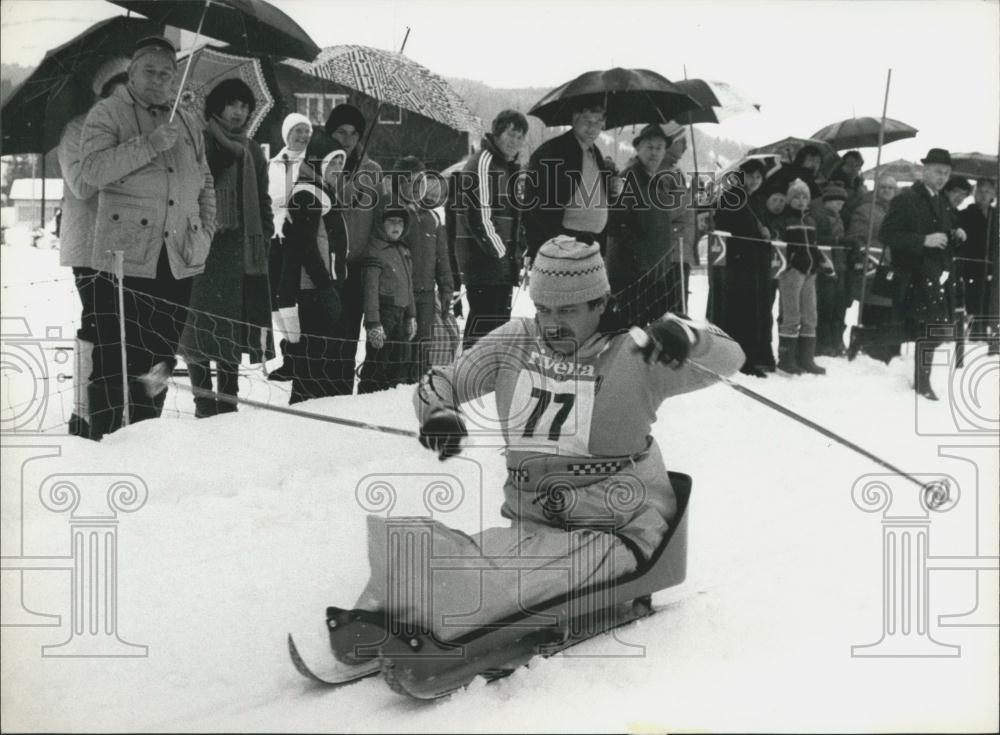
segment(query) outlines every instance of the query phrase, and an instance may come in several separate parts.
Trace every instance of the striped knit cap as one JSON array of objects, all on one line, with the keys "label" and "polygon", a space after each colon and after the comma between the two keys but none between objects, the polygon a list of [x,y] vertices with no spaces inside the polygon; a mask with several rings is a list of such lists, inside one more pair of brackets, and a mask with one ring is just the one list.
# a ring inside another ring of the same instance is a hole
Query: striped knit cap
[{"label": "striped knit cap", "polygon": [[529,294],[533,301],[548,306],[562,306],[583,303],[606,295],[610,289],[603,260],[597,243],[585,244],[570,236],[560,235],[548,241],[542,245],[533,261],[530,275]]}]

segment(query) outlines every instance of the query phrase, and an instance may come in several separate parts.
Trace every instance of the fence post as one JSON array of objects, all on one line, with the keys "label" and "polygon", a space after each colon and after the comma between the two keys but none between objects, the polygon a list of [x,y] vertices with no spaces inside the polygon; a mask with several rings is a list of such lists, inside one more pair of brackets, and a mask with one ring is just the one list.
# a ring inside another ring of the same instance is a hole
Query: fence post
[{"label": "fence post", "polygon": [[119,327],[123,396],[122,419],[122,426],[126,428],[129,424],[130,405],[125,321],[126,322],[123,281],[124,275],[124,254],[122,250],[113,251],[114,259],[115,274],[117,281],[119,320]]}]

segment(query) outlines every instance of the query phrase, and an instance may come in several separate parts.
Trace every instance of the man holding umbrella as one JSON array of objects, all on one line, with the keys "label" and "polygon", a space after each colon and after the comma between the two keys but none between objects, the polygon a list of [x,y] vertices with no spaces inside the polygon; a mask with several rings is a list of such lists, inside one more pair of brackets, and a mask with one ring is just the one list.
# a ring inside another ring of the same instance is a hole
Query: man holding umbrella
[{"label": "man holding umbrella", "polygon": [[526,266],[530,268],[530,261],[543,243],[561,234],[567,234],[584,243],[599,242],[603,254],[605,247],[604,237],[608,218],[608,182],[612,174],[596,142],[606,123],[605,107],[585,99],[574,106],[571,115],[571,130],[545,142],[536,149],[529,161],[530,170],[528,200],[533,206],[525,215],[527,241]]},{"label": "man holding umbrella", "polygon": [[[199,121],[181,108],[172,120],[169,106],[176,71],[175,48],[166,38],[153,36],[138,41],[131,58],[128,84],[94,106],[88,115],[81,138],[84,180],[98,189],[94,268],[101,272],[95,283],[94,296],[98,320],[90,390],[93,439],[97,439],[121,426],[127,409],[132,422],[160,416],[191,291],[192,277],[203,272],[215,227],[215,195]],[[117,297],[115,252],[121,252],[123,281],[126,366],[122,364]]]}]

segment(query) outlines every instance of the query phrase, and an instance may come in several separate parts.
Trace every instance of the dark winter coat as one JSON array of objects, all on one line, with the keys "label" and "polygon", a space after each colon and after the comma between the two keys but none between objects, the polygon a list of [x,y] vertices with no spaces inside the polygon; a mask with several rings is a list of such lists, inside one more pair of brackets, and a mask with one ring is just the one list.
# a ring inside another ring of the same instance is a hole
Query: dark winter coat
[{"label": "dark winter coat", "polygon": [[849,177],[842,168],[842,161],[838,163],[826,178],[829,183],[837,182],[842,185],[849,195],[840,213],[841,218],[846,229],[849,225],[852,216],[855,209],[867,200],[867,192],[861,176]]},{"label": "dark winter coat", "polygon": [[413,288],[413,265],[409,248],[406,241],[407,232],[398,241],[392,242],[387,239],[383,228],[380,226],[376,235],[371,238],[366,256],[363,262],[364,324],[367,329],[381,324],[380,305],[402,307],[404,311],[404,318],[408,320],[415,317],[416,312]]},{"label": "dark winter coat", "polygon": [[348,237],[345,210],[335,201],[335,194],[321,185],[312,182],[312,170],[303,166],[304,178],[294,186],[288,205],[288,218],[284,227],[283,258],[277,301],[278,307],[291,307],[298,303],[300,290],[324,290],[346,279]]},{"label": "dark winter coat", "polygon": [[[741,187],[724,191],[719,197],[714,214],[714,221],[716,229],[732,233],[733,237],[727,238],[726,251],[726,267],[731,270],[747,272],[756,272],[760,270],[767,270],[770,260],[770,249],[766,243],[759,241],[767,239],[768,233],[755,210],[756,201]],[[757,238],[752,240],[743,238]]]},{"label": "dark winter coat", "polygon": [[987,314],[995,310],[995,291],[998,278],[998,260],[1000,260],[1000,236],[998,236],[998,211],[996,205],[991,206],[986,215],[976,203],[972,203],[959,213],[957,224],[966,232],[967,240],[958,246],[958,255],[969,260],[960,261],[958,268],[965,283],[965,303],[967,311],[971,314]]},{"label": "dark winter coat", "polygon": [[[527,250],[525,256],[532,258],[542,244],[561,233],[564,208],[572,202],[576,189],[580,185],[583,162],[583,150],[573,131],[569,130],[565,133],[542,143],[534,152],[529,160],[528,201],[534,204],[525,215]],[[603,184],[606,188],[612,172],[599,148],[594,144],[593,150]],[[604,251],[606,229],[596,237]]]},{"label": "dark winter coat", "polygon": [[674,263],[684,262],[690,266],[697,263],[697,250],[695,220],[695,209],[691,204],[691,194],[688,180],[679,168],[669,168],[663,178],[663,184],[667,192],[665,200],[671,212],[671,227],[670,260]]},{"label": "dark winter coat", "polygon": [[[274,356],[271,334],[271,300],[267,272],[252,275],[245,272],[245,244],[241,228],[217,232],[213,238],[203,273],[193,278],[189,315],[182,334],[178,350],[186,359],[202,361],[213,360],[238,364],[243,353],[250,355],[251,362],[260,362]],[[251,141],[248,146],[256,173],[256,191],[264,245],[263,263],[267,262],[267,250],[273,234],[273,218],[267,180],[267,161],[259,145]],[[245,165],[216,143],[212,135],[205,134],[206,157],[214,178],[227,168]],[[235,177],[242,183],[242,170]],[[267,335],[262,342],[262,330]]]},{"label": "dark winter coat", "polygon": [[812,202],[811,213],[816,223],[817,233],[817,239],[820,246],[830,246],[830,259],[836,272],[843,273],[847,271],[850,260],[844,241],[845,229],[840,213],[836,213],[826,207],[822,200]]},{"label": "dark winter coat", "polygon": [[523,251],[521,239],[521,216],[515,203],[512,178],[516,176],[520,168],[516,161],[507,161],[496,147],[491,136],[487,134],[482,141],[482,149],[470,158],[462,170],[455,194],[457,198],[455,248],[462,281],[467,287],[486,286],[512,286],[517,285]]},{"label": "dark winter coat", "polygon": [[787,242],[787,253],[788,267],[794,268],[807,275],[818,271],[824,262],[823,256],[817,246],[817,237],[816,222],[809,211],[800,212],[786,205],[785,211],[776,219],[777,239]]},{"label": "dark winter coat", "polygon": [[378,227],[375,215],[382,210],[379,205],[382,194],[382,170],[380,165],[366,156],[354,167],[348,166],[349,175],[345,177],[344,191],[340,193],[340,201],[343,206],[343,218],[345,229],[347,261],[352,264],[361,264],[373,233]]},{"label": "dark winter coat", "polygon": [[924,247],[925,236],[934,233],[949,233],[951,226],[946,209],[948,205],[940,193],[933,197],[921,181],[896,195],[891,201],[888,212],[879,230],[879,238],[890,249],[895,277],[893,301],[898,316],[906,320],[910,328],[910,338],[923,336],[922,331],[926,323],[946,321],[950,318],[950,305],[945,287],[940,283],[941,273],[951,269],[952,253],[950,247],[942,249]]},{"label": "dark winter coat", "polygon": [[410,229],[406,236],[409,244],[413,267],[413,289],[416,303],[435,303],[435,284],[440,293],[450,298],[453,287],[453,277],[451,269],[446,228],[440,222],[436,213],[421,207],[410,207],[409,212]]},{"label": "dark winter coat", "polygon": [[770,271],[771,247],[766,241],[769,233],[761,221],[757,209],[763,206],[759,197],[747,195],[743,187],[723,192],[718,201],[714,221],[717,229],[729,232],[734,236],[727,239],[723,286],[725,294],[723,306],[714,317],[716,323],[739,343],[750,365],[765,365],[772,361],[770,344],[771,338],[771,276]]},{"label": "dark winter coat", "polygon": [[608,276],[613,292],[618,292],[645,276],[649,279],[664,278],[670,261],[668,255],[670,247],[672,230],[672,213],[661,205],[666,202],[664,194],[655,195],[651,188],[652,178],[639,161],[635,160],[623,170],[624,188],[617,207],[610,213],[608,230],[606,263]]}]

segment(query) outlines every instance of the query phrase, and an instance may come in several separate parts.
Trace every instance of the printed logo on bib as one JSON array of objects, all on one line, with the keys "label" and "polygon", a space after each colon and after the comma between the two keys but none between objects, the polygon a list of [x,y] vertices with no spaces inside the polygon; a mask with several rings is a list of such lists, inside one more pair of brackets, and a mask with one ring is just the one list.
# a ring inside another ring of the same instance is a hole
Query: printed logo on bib
[{"label": "printed logo on bib", "polygon": [[516,383],[510,407],[507,429],[509,441],[519,447],[530,447],[542,453],[581,455],[587,454],[594,405],[596,384],[593,367],[561,362],[543,367],[536,362],[534,353],[528,367],[521,370]]}]

